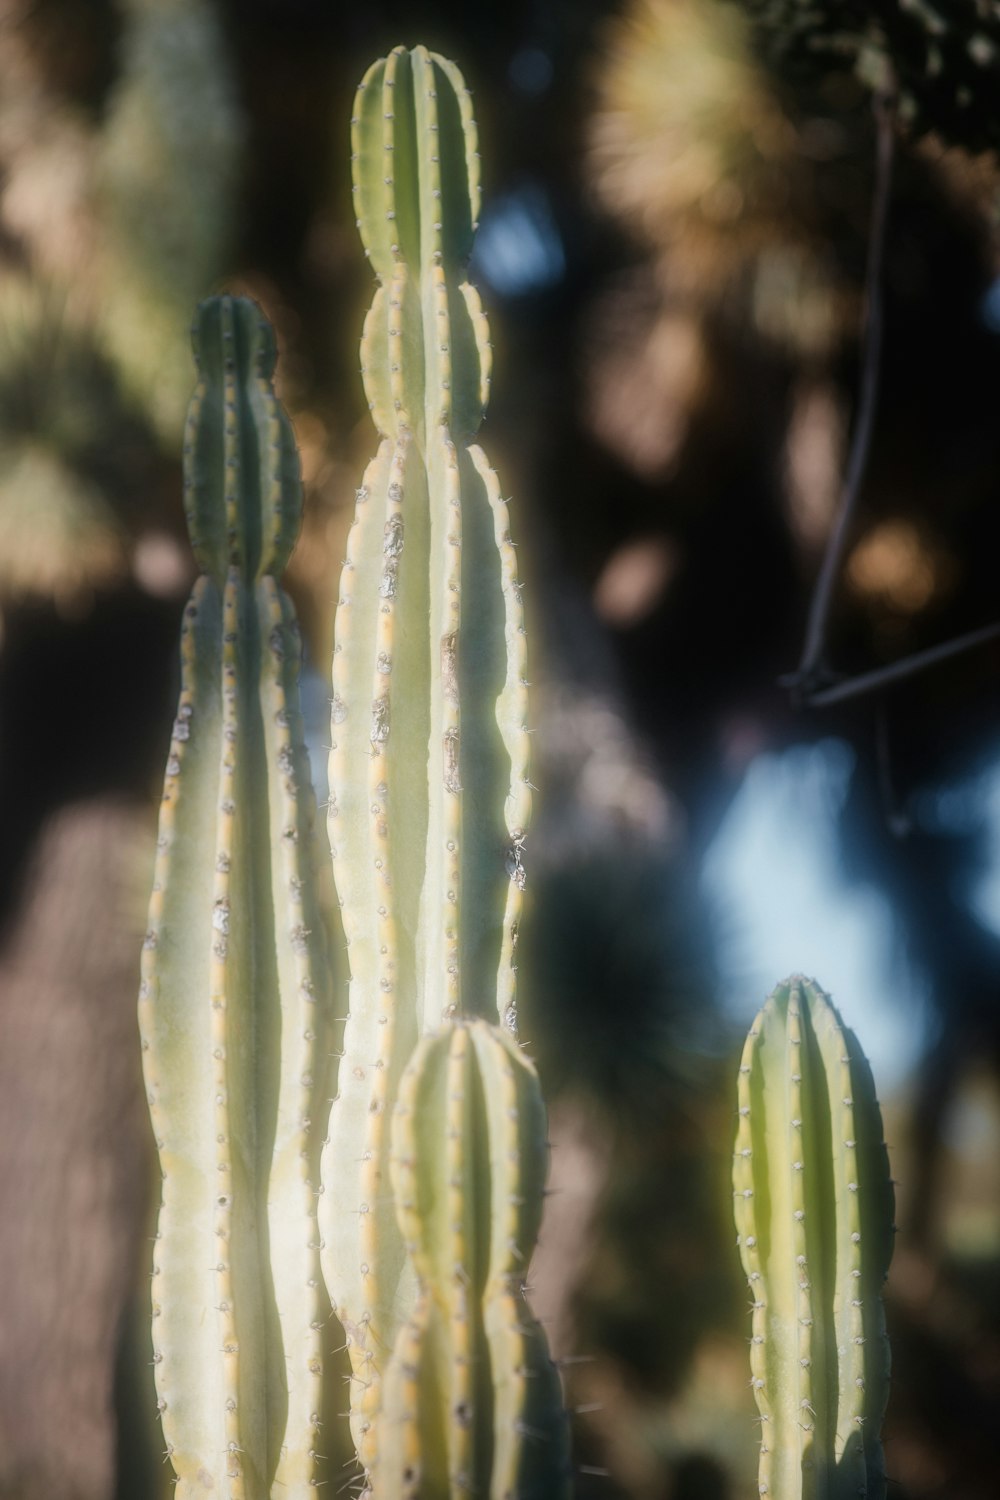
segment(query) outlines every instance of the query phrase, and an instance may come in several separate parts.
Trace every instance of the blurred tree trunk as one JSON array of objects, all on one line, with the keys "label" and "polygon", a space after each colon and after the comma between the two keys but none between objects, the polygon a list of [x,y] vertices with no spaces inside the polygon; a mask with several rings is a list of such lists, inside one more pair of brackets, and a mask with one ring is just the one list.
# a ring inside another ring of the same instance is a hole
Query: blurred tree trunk
[{"label": "blurred tree trunk", "polygon": [[109,794],[65,805],[44,823],[24,872],[18,905],[9,914],[0,954],[0,1495],[8,1499],[105,1500],[115,1489],[114,1377],[122,1315],[134,1290],[144,1225],[148,1220],[151,1144],[144,1106],[134,1008],[151,839],[148,809],[131,798]]}]

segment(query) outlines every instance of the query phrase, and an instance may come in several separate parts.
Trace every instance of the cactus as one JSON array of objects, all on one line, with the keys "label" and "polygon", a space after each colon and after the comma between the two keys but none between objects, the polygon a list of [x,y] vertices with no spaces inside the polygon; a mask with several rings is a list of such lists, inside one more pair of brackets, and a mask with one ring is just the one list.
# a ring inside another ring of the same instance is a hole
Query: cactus
[{"label": "cactus", "polygon": [[886,1483],[879,1432],[887,1400],[889,1357],[881,1294],[893,1247],[893,1193],[872,1074],[856,1040],[815,982],[795,976],[776,988],[753,1023],[743,1052],[738,1083],[739,1115],[734,1158],[734,1202],[740,1254],[752,1294],[751,1379],[762,1422],[758,1490],[782,1500],[883,1499]]},{"label": "cactus", "polygon": [[401,1500],[469,1494],[554,1500],[565,1493],[567,1469],[566,1426],[559,1383],[540,1329],[527,1312],[522,1283],[538,1228],[546,1166],[545,1114],[535,1072],[506,1031],[477,1020],[453,1023],[421,1041],[403,1077],[393,1118],[391,1176],[399,1225],[416,1270],[419,1291],[415,1308],[400,1334],[385,1376],[372,1479],[375,1495]]},{"label": "cactus", "polygon": [[273,393],[274,335],[252,302],[222,297],[201,305],[193,333],[200,378],[190,407],[185,441],[186,517],[201,573],[186,609],[182,632],[182,685],[165,779],[139,1007],[145,1079],[164,1181],[152,1281],[154,1365],[163,1429],[182,1500],[211,1488],[229,1500],[262,1500],[273,1491],[290,1499],[311,1493],[313,1440],[320,1406],[319,1264],[309,1156],[324,997],[320,923],[309,846],[312,797],[297,705],[298,643],[292,608],[276,582],[296,535],[300,509],[299,467],[289,424]]},{"label": "cactus", "polygon": [[173,444],[180,436],[190,382],[188,356],[182,334],[193,304],[210,290],[225,269],[235,212],[245,128],[217,7],[204,0],[123,0],[122,71],[111,94],[107,117],[98,142],[96,205],[102,228],[96,258],[101,284],[101,331],[109,352],[163,438]]},{"label": "cactus", "polygon": [[486,403],[491,363],[486,319],[464,272],[479,206],[478,163],[469,94],[455,65],[419,48],[395,50],[369,70],[358,92],[352,126],[355,199],[361,236],[379,281],[362,336],[363,377],[381,444],[358,492],[335,625],[329,830],[350,963],[349,1016],[323,1167],[322,1227],[326,1281],[351,1352],[352,1431],[366,1469],[375,1461],[374,1423],[385,1362],[414,1305],[416,1286],[389,1192],[390,1120],[403,1069],[420,1037],[457,1016],[480,1016],[515,1027],[515,948],[523,882],[522,845],[529,812],[524,631],[506,503],[481,450],[471,443]]}]

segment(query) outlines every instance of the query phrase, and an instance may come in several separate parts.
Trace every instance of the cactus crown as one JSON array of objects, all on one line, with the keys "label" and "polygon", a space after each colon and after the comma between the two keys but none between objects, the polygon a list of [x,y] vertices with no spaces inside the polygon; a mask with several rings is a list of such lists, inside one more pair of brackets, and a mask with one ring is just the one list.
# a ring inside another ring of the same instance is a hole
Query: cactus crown
[{"label": "cactus crown", "polygon": [[370,69],[358,90],[352,126],[354,189],[358,229],[381,285],[366,323],[362,347],[365,387],[375,422],[382,436],[414,435],[422,449],[433,441],[435,427],[445,427],[456,442],[471,438],[479,427],[488,395],[490,355],[486,326],[479,304],[464,275],[479,211],[478,155],[470,95],[456,66],[418,46],[411,53],[399,47]]},{"label": "cactus crown", "polygon": [[363,245],[381,282],[391,281],[400,260],[413,267],[437,262],[447,273],[460,270],[469,259],[480,206],[479,161],[470,95],[456,65],[419,45],[411,52],[399,46],[369,69],[359,87],[352,125],[356,212]]},{"label": "cactus crown", "polygon": [[290,422],[271,387],[276,359],[275,334],[251,300],[226,296],[209,299],[198,307],[191,338],[200,378],[189,407],[185,436],[185,510],[193,546],[200,568],[221,584],[229,567],[236,566],[249,580],[284,571],[302,519],[298,454]]}]

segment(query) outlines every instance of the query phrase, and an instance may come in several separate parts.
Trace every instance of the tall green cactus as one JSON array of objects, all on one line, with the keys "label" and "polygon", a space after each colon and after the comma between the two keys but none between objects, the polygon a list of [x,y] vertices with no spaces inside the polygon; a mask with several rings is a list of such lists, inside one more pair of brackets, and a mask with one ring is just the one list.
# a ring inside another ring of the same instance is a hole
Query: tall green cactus
[{"label": "tall green cactus", "polygon": [[[516,1025],[514,960],[523,881],[521,852],[529,810],[524,632],[506,505],[474,436],[487,398],[490,358],[486,320],[464,273],[478,210],[478,161],[468,93],[454,65],[419,49],[397,49],[369,72],[360,88],[352,127],[358,224],[379,281],[361,345],[365,385],[382,444],[360,488],[336,620],[330,832],[351,965],[350,1012],[324,1167],[324,1266],[353,1360],[351,1425],[377,1497],[457,1495],[467,1489],[498,1496],[560,1495],[566,1474],[565,1426],[556,1376],[520,1292],[540,1214],[544,1156],[537,1080],[509,1039]],[[402,1069],[422,1036],[412,1067],[401,1084]],[[467,1206],[454,1221],[457,1195]]]},{"label": "tall green cactus", "polygon": [[390,1118],[404,1067],[420,1037],[459,1015],[481,1015],[512,1029],[515,1024],[515,949],[523,879],[521,848],[529,811],[524,628],[506,505],[482,451],[472,443],[487,397],[491,357],[486,320],[464,270],[478,213],[478,160],[469,94],[455,65],[420,48],[395,50],[369,70],[358,92],[352,127],[355,198],[361,235],[379,282],[363,333],[362,358],[366,392],[382,442],[358,492],[336,619],[329,829],[350,962],[349,1016],[323,1167],[324,1270],[334,1307],[345,1328],[352,1364],[352,1426],[362,1463],[373,1468],[381,1373],[417,1292],[389,1191]]},{"label": "tall green cactus", "polygon": [[738,1084],[739,1114],[734,1159],[734,1203],[740,1253],[752,1294],[751,1379],[762,1423],[758,1491],[779,1500],[883,1500],[885,1474],[879,1433],[888,1394],[889,1354],[881,1295],[893,1247],[893,1192],[871,1071],[855,1038],[816,983],[795,976],[776,988],[752,1025],[743,1053]]},{"label": "tall green cactus", "polygon": [[300,509],[299,467],[289,424],[273,393],[274,336],[253,303],[223,296],[201,305],[193,333],[200,378],[190,407],[184,448],[188,526],[201,572],[185,612],[182,635],[182,683],[164,789],[139,1008],[146,1087],[164,1177],[152,1282],[155,1375],[165,1437],[181,1500],[211,1491],[230,1500],[263,1500],[273,1491],[289,1500],[311,1493],[321,1374],[318,1243],[311,1178],[311,1121],[317,1094],[325,982],[310,840],[313,802],[297,702],[299,650],[293,610],[276,582],[297,532]]}]

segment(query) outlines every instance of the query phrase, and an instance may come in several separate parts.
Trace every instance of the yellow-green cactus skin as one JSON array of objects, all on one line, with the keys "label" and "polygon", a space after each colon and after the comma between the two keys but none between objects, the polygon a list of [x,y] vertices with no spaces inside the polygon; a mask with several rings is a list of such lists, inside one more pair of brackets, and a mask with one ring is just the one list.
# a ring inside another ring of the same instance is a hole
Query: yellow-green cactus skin
[{"label": "yellow-green cactus skin", "polygon": [[778,1500],[883,1500],[886,1486],[880,1431],[888,1394],[889,1352],[881,1294],[892,1254],[894,1195],[872,1075],[862,1051],[830,1001],[813,981],[794,976],[776,988],[751,1026],[742,1057],[738,1085],[739,1114],[734,1157],[734,1200],[739,1250],[751,1291],[751,1380],[761,1420],[758,1492]]},{"label": "yellow-green cactus skin", "polygon": [[146,1087],[163,1180],[152,1280],[154,1364],[163,1430],[180,1500],[211,1495],[238,1500],[312,1496],[321,1379],[320,1292],[311,1121],[316,1106],[327,982],[311,840],[314,806],[298,705],[299,638],[291,605],[276,582],[297,533],[301,503],[298,462],[290,425],[272,390],[275,349],[272,331],[253,302],[221,296],[200,306],[192,335],[200,376],[189,410],[185,442],[186,510],[200,573],[183,618],[181,687],[161,806],[153,892],[142,966],[139,1014]]},{"label": "yellow-green cactus skin", "polygon": [[350,1351],[352,1428],[363,1465],[372,1469],[381,1375],[417,1292],[389,1192],[390,1124],[402,1072],[419,1039],[451,1018],[479,1015],[511,1030],[515,1027],[515,951],[523,882],[522,849],[530,808],[527,760],[525,636],[506,502],[481,449],[473,443],[487,400],[491,358],[486,319],[465,271],[479,206],[478,157],[469,93],[455,65],[421,48],[395,50],[369,70],[358,91],[352,123],[354,189],[359,231],[379,283],[362,334],[362,374],[381,444],[362,481],[341,581],[334,646],[329,831],[350,967],[349,1016],[324,1161],[321,1213],[326,1281]]},{"label": "yellow-green cactus skin", "polygon": [[401,1331],[386,1373],[370,1482],[375,1496],[404,1500],[473,1495],[502,1500],[557,1500],[568,1492],[567,1424],[559,1382],[539,1326],[529,1315],[523,1284],[539,1225],[547,1161],[545,1112],[535,1071],[508,1032],[479,1019],[453,1022],[420,1042],[403,1076],[393,1116],[391,1177],[398,1222],[417,1277],[417,1304]]}]

